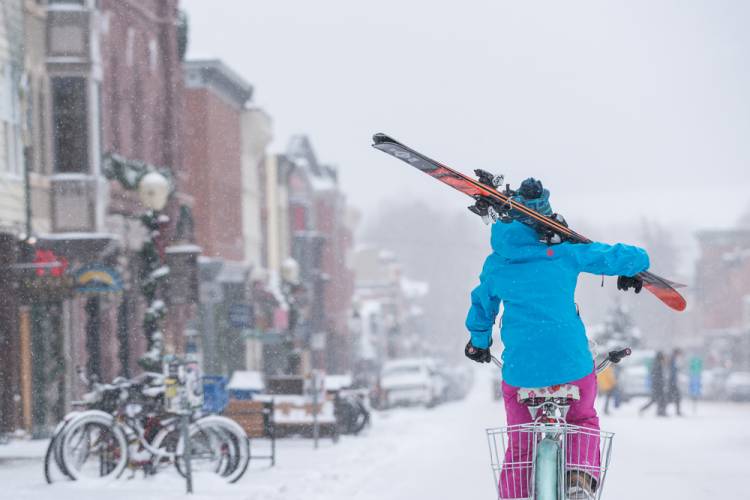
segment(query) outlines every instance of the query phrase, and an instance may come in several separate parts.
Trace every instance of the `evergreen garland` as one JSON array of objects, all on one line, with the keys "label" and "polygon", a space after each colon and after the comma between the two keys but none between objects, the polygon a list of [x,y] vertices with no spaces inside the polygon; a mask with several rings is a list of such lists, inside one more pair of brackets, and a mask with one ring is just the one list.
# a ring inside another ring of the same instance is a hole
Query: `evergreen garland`
[{"label": "evergreen garland", "polygon": [[[143,330],[147,341],[146,352],[137,362],[145,371],[160,371],[164,349],[164,342],[161,324],[166,314],[166,308],[164,302],[158,299],[159,285],[168,277],[169,269],[162,263],[157,242],[160,236],[161,224],[168,221],[167,217],[150,210],[139,218],[147,230],[148,236],[139,253],[141,261],[139,276],[140,287],[147,306],[143,321]],[[170,185],[170,191],[174,190],[174,178],[169,168],[160,168],[135,160],[128,160],[112,152],[103,157],[102,171],[107,179],[118,181],[125,190],[136,190],[143,177],[150,172],[158,172],[166,178]]]},{"label": "evergreen garland", "polygon": [[153,211],[149,211],[141,216],[141,221],[147,229],[149,237],[144,243],[140,251],[141,264],[139,278],[142,293],[148,306],[143,321],[143,330],[147,340],[146,352],[139,360],[139,365],[146,371],[160,371],[164,345],[161,324],[166,314],[166,308],[163,302],[158,299],[158,291],[160,283],[168,277],[168,268],[162,264],[160,255],[156,242],[160,235],[160,225],[165,219]]}]

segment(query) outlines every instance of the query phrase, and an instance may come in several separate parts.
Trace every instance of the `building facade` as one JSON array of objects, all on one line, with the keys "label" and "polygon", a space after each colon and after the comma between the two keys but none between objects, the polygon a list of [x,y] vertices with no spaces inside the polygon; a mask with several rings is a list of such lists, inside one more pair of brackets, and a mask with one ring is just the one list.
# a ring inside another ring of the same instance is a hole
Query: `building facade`
[{"label": "building facade", "polygon": [[309,139],[305,136],[295,136],[290,141],[286,155],[292,163],[288,178],[290,223],[292,239],[292,256],[299,263],[301,279],[308,292],[309,302],[305,320],[296,339],[310,357],[305,365],[315,369],[324,369],[334,374],[350,369],[351,351],[349,326],[353,288],[353,276],[347,256],[352,244],[352,233],[346,222],[347,210],[345,200],[338,186],[338,173],[334,167],[320,163],[315,154]]},{"label": "building facade", "polygon": [[185,87],[185,112],[184,129],[186,174],[183,185],[193,199],[196,241],[203,250],[201,317],[204,370],[211,374],[228,374],[246,367],[247,343],[243,333],[252,326],[252,313],[250,305],[250,263],[246,256],[246,237],[251,239],[254,233],[244,234],[244,216],[258,215],[253,184],[256,166],[263,154],[263,140],[255,148],[242,136],[250,133],[246,106],[252,97],[253,87],[230,68],[218,60],[195,60],[184,63]]},{"label": "building facade", "polygon": [[695,335],[702,340],[702,346],[710,365],[732,366],[737,369],[750,370],[750,229],[743,229],[701,231],[696,235],[700,246],[700,255],[695,267],[695,305],[690,312],[693,316],[695,327]]},{"label": "building facade", "polygon": [[[140,262],[138,253],[146,235],[137,218],[144,211],[133,191],[125,190],[121,181],[107,173],[105,158],[113,154],[139,165],[157,165],[178,179],[181,165],[180,120],[182,107],[181,58],[184,53],[185,25],[177,10],[177,0],[62,0],[44,1],[2,2],[2,15],[13,5],[15,17],[22,6],[23,60],[24,75],[19,112],[24,118],[19,138],[25,176],[22,180],[24,230],[30,237],[6,245],[17,249],[15,257],[3,256],[12,268],[12,281],[18,302],[9,309],[11,334],[16,341],[11,356],[18,360],[10,377],[13,393],[20,395],[11,407],[3,409],[3,426],[44,433],[85,390],[75,378],[77,366],[103,380],[137,371],[136,360],[145,348],[140,320],[145,308],[138,292]],[[173,350],[180,350],[180,332],[189,319],[191,305],[184,302],[169,308],[167,345]],[[178,239],[176,229],[182,204],[189,208],[189,200],[176,191],[166,211],[173,220],[163,228],[165,246]],[[108,274],[114,284],[110,289],[87,287],[76,281],[92,265]],[[18,150],[4,142],[0,151],[13,155],[17,164]]]},{"label": "building facade", "polygon": [[25,206],[23,176],[24,170],[22,103],[24,64],[24,51],[23,0],[7,0],[0,5],[0,229],[17,234],[23,231],[25,219]]}]

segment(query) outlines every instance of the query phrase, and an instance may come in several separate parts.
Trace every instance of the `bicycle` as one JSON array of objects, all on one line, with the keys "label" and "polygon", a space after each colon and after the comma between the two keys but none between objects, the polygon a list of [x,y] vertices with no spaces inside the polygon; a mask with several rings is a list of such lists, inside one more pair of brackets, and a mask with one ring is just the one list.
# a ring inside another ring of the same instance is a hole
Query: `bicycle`
[{"label": "bicycle", "polygon": [[[597,500],[601,498],[611,456],[613,433],[569,424],[565,421],[570,404],[580,399],[579,388],[571,384],[539,388],[521,388],[518,392],[518,401],[530,410],[532,423],[486,429],[491,458],[491,465],[499,498],[519,498],[539,500],[559,500],[566,499]],[[631,350],[627,348],[608,352],[606,357],[596,368],[597,374],[631,354]],[[502,362],[492,356],[493,363],[502,369]],[[516,458],[507,451],[511,448],[516,449]],[[518,450],[529,450],[525,454]]]},{"label": "bicycle", "polygon": [[[118,379],[111,384],[93,384],[93,389],[79,406],[89,406],[85,411],[72,412],[58,425],[48,448],[45,460],[45,478],[51,483],[50,468],[53,459],[62,473],[72,480],[88,478],[118,478],[128,467],[134,472],[140,469],[147,475],[154,474],[166,466],[174,464],[180,474],[184,475],[184,456],[189,453],[194,470],[210,470],[231,482],[237,481],[247,469],[250,457],[249,443],[243,429],[229,418],[217,416],[206,416],[193,419],[188,429],[191,447],[186,451],[180,431],[178,417],[163,411],[162,397],[164,391],[161,374],[147,374],[135,380]],[[155,386],[144,383],[150,378],[157,380]]]}]

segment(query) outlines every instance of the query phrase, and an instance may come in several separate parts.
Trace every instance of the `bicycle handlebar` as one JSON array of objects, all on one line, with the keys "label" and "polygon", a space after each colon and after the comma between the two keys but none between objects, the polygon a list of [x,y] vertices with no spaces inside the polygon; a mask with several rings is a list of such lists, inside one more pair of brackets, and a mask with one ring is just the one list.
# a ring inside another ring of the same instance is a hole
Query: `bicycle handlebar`
[{"label": "bicycle handlebar", "polygon": [[[630,348],[627,347],[622,349],[610,351],[607,356],[596,368],[596,375],[607,369],[612,363],[617,364],[623,359],[631,354],[632,352]],[[502,369],[503,363],[493,355],[491,355],[491,360],[497,367]]]}]

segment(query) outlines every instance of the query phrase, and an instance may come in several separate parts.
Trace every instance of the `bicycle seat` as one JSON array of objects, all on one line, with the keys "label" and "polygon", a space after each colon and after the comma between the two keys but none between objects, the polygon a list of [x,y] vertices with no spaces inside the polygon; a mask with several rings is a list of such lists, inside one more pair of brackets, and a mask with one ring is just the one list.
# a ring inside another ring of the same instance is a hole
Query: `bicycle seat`
[{"label": "bicycle seat", "polygon": [[580,400],[580,391],[578,386],[571,384],[562,384],[547,387],[535,388],[519,388],[517,395],[517,401],[522,404],[529,406],[537,406],[549,401],[553,402],[559,405],[569,405],[576,401]]}]

